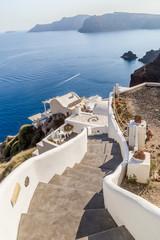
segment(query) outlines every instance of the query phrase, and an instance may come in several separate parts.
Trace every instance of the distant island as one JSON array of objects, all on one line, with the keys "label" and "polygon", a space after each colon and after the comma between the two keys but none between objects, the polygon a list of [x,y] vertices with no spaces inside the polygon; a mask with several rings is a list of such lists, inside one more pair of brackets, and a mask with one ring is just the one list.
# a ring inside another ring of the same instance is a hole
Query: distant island
[{"label": "distant island", "polygon": [[37,24],[36,26],[29,30],[29,32],[36,32],[53,31],[62,31],[79,30],[83,24],[85,20],[89,17],[91,17],[88,15],[78,15],[74,17],[70,17],[66,18],[66,17],[63,18],[59,21],[53,22],[49,24],[41,24],[43,25]]},{"label": "distant island", "polygon": [[5,33],[9,34],[12,33],[16,33],[16,31],[6,31]]},{"label": "distant island", "polygon": [[132,61],[130,60],[135,60],[137,57],[135,53],[134,55],[132,51],[128,51],[128,52],[123,54],[121,57],[122,58],[125,60]]},{"label": "distant island", "polygon": [[90,33],[99,32],[118,31],[128,30],[147,29],[159,29],[160,27],[160,15],[156,14],[133,13],[116,12],[114,13],[110,13],[99,16],[79,15],[72,17],[65,17],[63,18],[59,21],[53,22],[49,24],[39,24],[35,25],[32,29],[29,30],[29,32],[33,32],[54,31],[68,31],[73,30],[78,31],[81,33]]},{"label": "distant island", "polygon": [[160,28],[160,15],[148,14],[135,13],[131,13],[115,12],[116,13],[107,14],[100,16],[93,16],[85,20],[83,25],[79,30],[79,32],[84,33],[102,32],[113,31],[131,30],[142,29],[156,29]]}]

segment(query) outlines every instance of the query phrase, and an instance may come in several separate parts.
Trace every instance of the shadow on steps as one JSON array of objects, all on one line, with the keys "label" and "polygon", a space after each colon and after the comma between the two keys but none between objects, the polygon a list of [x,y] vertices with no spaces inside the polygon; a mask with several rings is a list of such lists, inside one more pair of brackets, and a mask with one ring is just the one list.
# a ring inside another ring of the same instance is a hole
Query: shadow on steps
[{"label": "shadow on steps", "polygon": [[100,166],[98,167],[102,170],[101,171],[105,172],[105,175],[108,175],[114,172],[120,164],[122,161],[123,161],[121,156],[117,156],[116,155],[112,156],[112,158],[106,162],[105,162]]},{"label": "shadow on steps", "polygon": [[91,209],[103,209],[105,208],[104,203],[103,194],[102,190],[103,192],[103,188],[99,193],[95,193],[95,194],[90,200],[84,208],[84,210]]},{"label": "shadow on steps", "polygon": [[83,215],[80,222],[76,236],[76,240],[77,239],[94,234],[117,227],[117,225],[109,213],[106,209],[95,209],[91,210],[86,210]]}]

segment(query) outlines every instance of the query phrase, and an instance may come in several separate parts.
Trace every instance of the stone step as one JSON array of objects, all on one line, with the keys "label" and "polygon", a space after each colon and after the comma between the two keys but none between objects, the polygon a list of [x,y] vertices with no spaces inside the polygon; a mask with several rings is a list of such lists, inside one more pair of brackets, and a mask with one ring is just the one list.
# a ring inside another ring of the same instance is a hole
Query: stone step
[{"label": "stone step", "polygon": [[94,154],[92,154],[91,153],[89,158],[85,158],[80,162],[83,164],[88,166],[97,167],[107,172],[107,170],[112,170],[112,172],[114,172],[118,166],[122,161],[122,158],[119,154],[118,156],[114,155],[115,156],[111,155],[107,156],[107,155],[105,156],[101,155],[97,157],[99,158],[94,158]]},{"label": "stone step", "polygon": [[98,145],[103,144],[108,144],[117,143],[113,140],[108,140],[110,139],[105,140],[101,139],[92,139],[90,140],[89,138],[87,143],[90,144],[98,144],[96,145],[100,144]]},{"label": "stone step", "polygon": [[88,136],[88,142],[104,142],[115,143],[117,142],[112,139],[110,137],[109,139],[107,135],[100,137],[100,135],[98,136],[93,136],[95,135],[91,136]]},{"label": "stone step", "polygon": [[103,193],[95,193],[93,197],[92,198],[85,207],[84,209],[86,210],[87,209],[103,209],[105,208],[104,203]]},{"label": "stone step", "polygon": [[133,237],[125,227],[126,226],[121,226],[119,227],[105,231],[91,235],[88,236],[83,238],[79,238],[79,240],[134,240],[134,238]]},{"label": "stone step", "polygon": [[97,160],[95,161],[99,162],[103,163],[105,160],[107,156],[107,154],[92,153],[89,153],[87,152],[81,162],[82,164],[84,160],[85,161],[88,161]]},{"label": "stone step", "polygon": [[106,209],[99,209],[97,210],[89,210],[83,211],[79,210],[75,211],[64,211],[62,210],[58,212],[51,213],[22,214],[18,234],[18,240],[58,240],[71,240],[80,238],[110,229],[114,228],[117,226],[116,224]]},{"label": "stone step", "polygon": [[[81,169],[77,168],[74,167],[74,168],[67,167],[65,171],[63,172],[62,176],[68,176],[68,177],[72,176],[75,177],[73,176],[77,177],[77,175],[79,175],[90,178],[91,177],[92,179],[94,175],[94,178],[98,179],[102,181],[102,174],[100,177],[99,173],[102,173],[100,172],[97,174],[96,172],[95,174],[89,170],[87,168],[85,171]],[[98,167],[97,170],[99,170]]]},{"label": "stone step", "polygon": [[106,144],[108,143],[103,144],[105,143],[101,144],[95,144],[91,143],[93,144],[88,144],[87,149],[88,154],[89,152],[92,153],[106,154],[117,155],[121,155],[121,153],[120,148],[118,143],[112,143]]},{"label": "stone step", "polygon": [[109,141],[105,140],[104,141],[101,139],[88,139],[88,142],[86,143],[90,144],[94,144],[92,143],[96,144],[109,143]]},{"label": "stone step", "polygon": [[81,164],[75,164],[74,167],[76,169],[78,169],[84,172],[90,173],[94,175],[97,174],[99,176],[104,177],[104,172],[101,171],[101,169],[85,165],[80,163]]},{"label": "stone step", "polygon": [[102,141],[100,140],[105,141],[115,141],[111,139],[108,137],[108,134],[92,134],[94,135],[89,135],[88,138],[88,140],[99,140]]},{"label": "stone step", "polygon": [[113,219],[106,209],[99,209],[97,210],[86,210],[84,213],[82,218],[77,232],[76,239],[80,238],[97,233],[106,230],[115,228],[117,226]]},{"label": "stone step", "polygon": [[[79,179],[74,179],[73,181],[73,178],[65,176],[55,175],[50,181],[49,183],[52,184],[59,186],[63,186],[62,187],[67,189],[69,188],[73,189],[77,189],[83,191],[97,192],[101,191],[102,187],[102,185],[99,186],[95,185],[97,184],[87,183],[83,181],[79,181]],[[103,182],[103,178],[101,181]]]},{"label": "stone step", "polygon": [[102,139],[100,140],[88,140],[87,144],[88,143],[90,145],[95,145],[100,146],[107,145],[118,144],[115,142],[103,141]]},{"label": "stone step", "polygon": [[91,144],[98,144],[96,145],[100,144],[98,145],[108,143],[108,144],[111,143],[110,144],[114,142],[111,142],[107,139],[103,140],[104,139],[88,139],[88,142],[86,143]]},{"label": "stone step", "polygon": [[55,186],[51,184],[39,183],[32,198],[29,208],[28,213],[47,212],[61,211],[68,210],[78,210],[76,209],[82,210],[84,209],[94,196],[96,194],[93,192],[85,191],[81,190],[60,188],[55,189]]},{"label": "stone step", "polygon": [[94,174],[88,172],[84,172],[78,169],[74,168],[66,168],[66,169],[62,175],[62,176],[66,176],[71,178],[78,179],[80,184],[81,184],[81,182],[88,184],[92,184],[98,186],[102,186],[103,178],[100,176],[98,176]]},{"label": "stone step", "polygon": [[87,147],[87,153],[94,153],[105,154],[106,152],[106,146],[108,145],[104,144],[99,144],[101,145],[93,144],[88,144]]},{"label": "stone step", "polygon": [[87,174],[88,176],[92,175],[92,176],[94,175],[96,177],[102,178],[104,175],[99,168],[96,168],[81,164],[77,164],[77,165],[75,164],[73,168],[67,167],[65,171],[64,171],[62,175],[65,175],[65,173],[69,172],[67,173],[71,172],[71,175],[73,172]]}]

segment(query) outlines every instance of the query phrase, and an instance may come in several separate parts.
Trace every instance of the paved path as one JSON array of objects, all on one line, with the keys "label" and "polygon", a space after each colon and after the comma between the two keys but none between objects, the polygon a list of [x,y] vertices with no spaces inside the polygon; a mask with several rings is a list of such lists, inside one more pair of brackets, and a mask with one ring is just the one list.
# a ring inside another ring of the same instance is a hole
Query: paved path
[{"label": "paved path", "polygon": [[22,215],[19,227],[18,240],[71,240],[75,239],[92,240],[133,240],[133,238],[124,226],[118,227],[109,213],[104,207],[103,193],[102,186],[104,176],[113,172],[122,161],[119,145],[112,140],[111,141],[106,134],[90,136],[88,140],[88,150],[80,164],[75,164],[74,168],[67,168],[62,175],[55,175],[48,184],[40,182],[36,189],[31,202],[28,213]]}]

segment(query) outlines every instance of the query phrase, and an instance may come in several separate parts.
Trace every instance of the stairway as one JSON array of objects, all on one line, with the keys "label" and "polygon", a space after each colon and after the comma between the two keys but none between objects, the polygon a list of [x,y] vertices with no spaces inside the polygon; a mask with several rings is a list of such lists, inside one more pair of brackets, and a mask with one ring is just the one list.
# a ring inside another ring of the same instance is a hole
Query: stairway
[{"label": "stairway", "polygon": [[102,186],[104,176],[113,172],[122,161],[119,145],[105,134],[100,135],[93,135],[88,138],[88,150],[80,164],[75,164],[74,168],[67,168],[62,175],[55,175],[48,184],[44,183],[39,183],[34,194],[27,214],[22,214],[18,234],[18,240],[71,240],[75,239],[88,240],[133,240],[133,238],[126,228],[123,226],[118,227],[109,213],[104,207],[103,193]]}]

